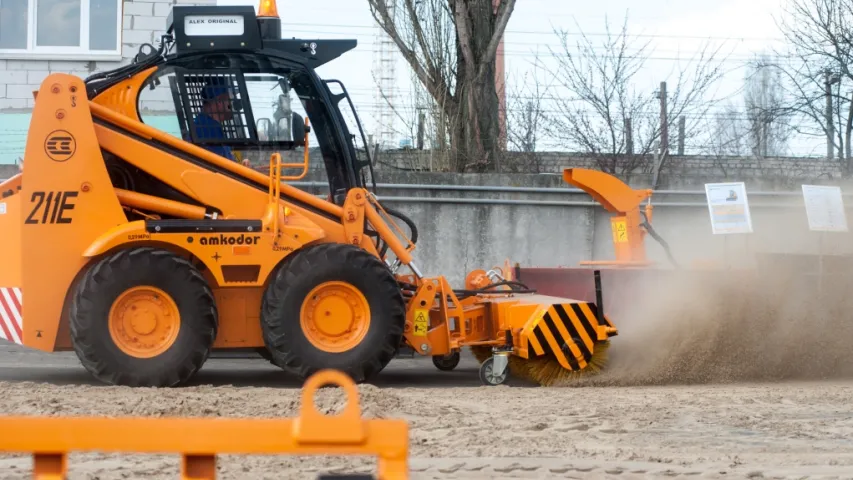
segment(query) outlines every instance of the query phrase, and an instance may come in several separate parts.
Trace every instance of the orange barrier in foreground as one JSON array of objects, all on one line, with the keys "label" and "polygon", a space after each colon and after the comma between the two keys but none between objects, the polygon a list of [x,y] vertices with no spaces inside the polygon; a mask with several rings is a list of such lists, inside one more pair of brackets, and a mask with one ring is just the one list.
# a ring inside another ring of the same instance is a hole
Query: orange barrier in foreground
[{"label": "orange barrier in foreground", "polygon": [[[319,372],[307,380],[303,388],[299,417],[291,419],[160,418],[22,417],[0,417],[0,452],[9,453],[32,452],[34,460],[34,478],[40,480],[65,480],[68,453],[86,451],[156,454],[180,453],[182,457],[181,476],[182,480],[212,480],[216,478],[216,454],[362,455],[376,456],[378,478],[384,480],[408,479],[408,424],[402,420],[362,419],[357,388],[350,378],[340,372],[327,370]],[[339,415],[324,415],[316,409],[313,400],[315,391],[325,385],[338,385],[346,392],[347,405]]]}]

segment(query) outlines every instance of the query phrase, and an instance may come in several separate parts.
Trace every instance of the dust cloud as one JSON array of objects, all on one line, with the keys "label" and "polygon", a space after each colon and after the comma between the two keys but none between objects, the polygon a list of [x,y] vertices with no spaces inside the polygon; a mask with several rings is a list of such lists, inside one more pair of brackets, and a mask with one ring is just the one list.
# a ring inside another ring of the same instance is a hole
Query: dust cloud
[{"label": "dust cloud", "polygon": [[[580,385],[657,385],[853,378],[853,280],[853,267],[843,264],[843,258],[830,259],[819,277],[816,252],[804,249],[802,235],[785,237],[783,232],[792,230],[782,214],[772,221],[764,220],[762,229],[782,233],[772,237],[772,248],[763,242],[753,242],[751,249],[757,260],[752,265],[701,270],[688,266],[676,271],[649,271],[643,274],[642,283],[635,282],[624,290],[614,320],[621,333],[611,341],[609,366],[603,374],[582,381]],[[780,252],[767,257],[766,252]]]}]

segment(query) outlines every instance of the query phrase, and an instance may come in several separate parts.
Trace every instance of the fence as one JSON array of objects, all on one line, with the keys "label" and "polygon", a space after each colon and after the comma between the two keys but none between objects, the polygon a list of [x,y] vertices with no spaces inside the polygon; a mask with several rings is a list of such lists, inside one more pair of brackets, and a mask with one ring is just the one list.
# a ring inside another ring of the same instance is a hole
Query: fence
[{"label": "fence", "polygon": [[[378,457],[377,468],[378,478],[382,480],[404,480],[408,478],[408,425],[404,420],[362,419],[356,386],[344,373],[328,370],[319,372],[306,381],[302,390],[300,414],[296,419],[155,418],[0,417],[0,452],[31,452],[33,456],[33,479],[66,479],[68,453],[83,451],[137,453],[178,453],[182,454],[181,479],[212,480],[216,478],[216,454],[265,455],[289,454],[300,455],[366,455]],[[326,385],[339,386],[346,394],[346,403],[341,414],[325,415],[317,410],[313,400],[317,390]],[[362,474],[348,478],[366,478]]]}]

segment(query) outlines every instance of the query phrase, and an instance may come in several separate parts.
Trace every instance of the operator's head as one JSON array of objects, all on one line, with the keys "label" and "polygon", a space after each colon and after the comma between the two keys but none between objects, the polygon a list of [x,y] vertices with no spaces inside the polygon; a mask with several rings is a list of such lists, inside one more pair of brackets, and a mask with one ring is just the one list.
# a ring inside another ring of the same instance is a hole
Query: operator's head
[{"label": "operator's head", "polygon": [[210,82],[202,88],[201,96],[203,101],[203,112],[218,121],[228,120],[232,118],[233,114],[233,107],[228,89],[226,86],[214,84],[213,82]]}]

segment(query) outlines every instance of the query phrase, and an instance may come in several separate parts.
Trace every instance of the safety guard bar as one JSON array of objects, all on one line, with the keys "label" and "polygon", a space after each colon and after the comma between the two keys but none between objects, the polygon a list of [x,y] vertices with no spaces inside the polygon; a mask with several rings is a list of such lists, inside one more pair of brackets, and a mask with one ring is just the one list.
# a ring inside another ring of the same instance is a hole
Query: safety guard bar
[{"label": "safety guard bar", "polygon": [[[0,417],[0,452],[9,453],[32,452],[34,461],[33,478],[40,480],[66,480],[67,456],[70,452],[86,451],[155,454],[178,453],[182,455],[181,480],[214,480],[216,476],[216,454],[239,455],[289,454],[300,455],[368,455],[377,457],[377,478],[384,480],[408,479],[408,425],[404,420],[362,419],[357,388],[350,378],[338,371],[324,370],[307,379],[302,391],[299,417],[290,419],[161,418],[35,417]],[[336,415],[323,415],[314,405],[315,390],[326,385],[337,385],[346,392],[347,401],[343,411]],[[360,474],[350,478],[366,478]]]}]

